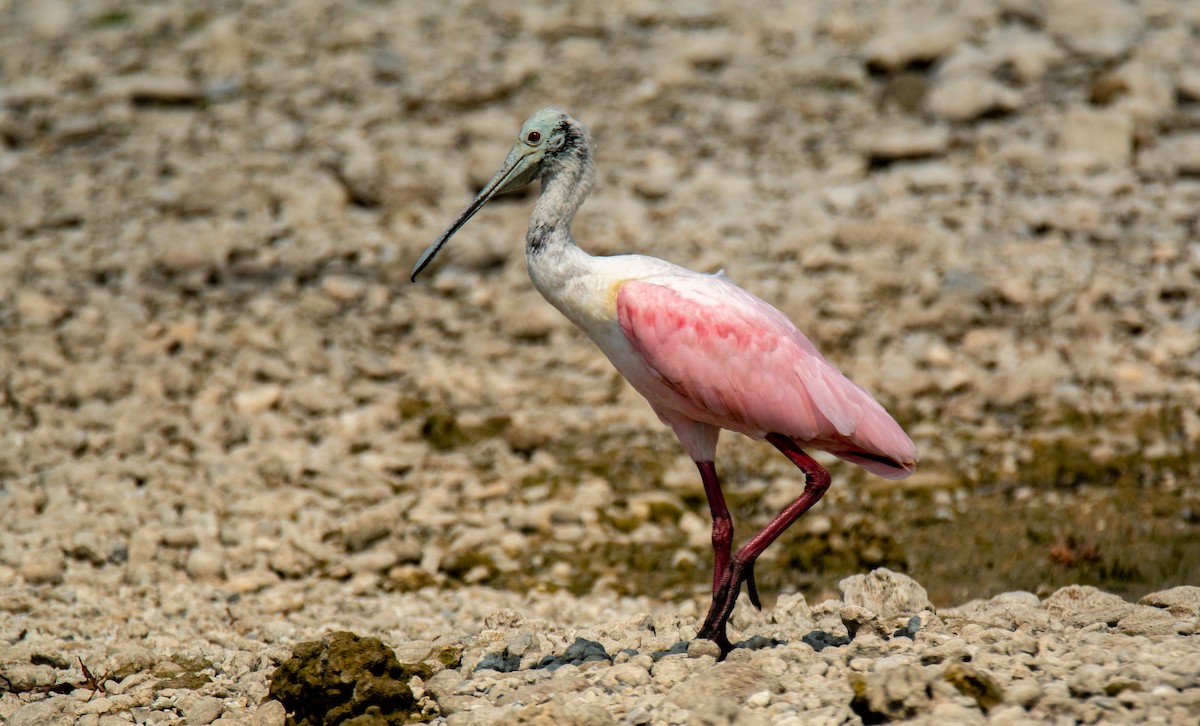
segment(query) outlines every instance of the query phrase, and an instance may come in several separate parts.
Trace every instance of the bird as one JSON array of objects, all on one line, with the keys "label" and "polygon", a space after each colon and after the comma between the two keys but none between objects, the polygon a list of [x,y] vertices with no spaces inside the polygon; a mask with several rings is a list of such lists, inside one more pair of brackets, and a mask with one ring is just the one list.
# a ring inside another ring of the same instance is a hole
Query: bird
[{"label": "bird", "polygon": [[[792,524],[819,500],[830,485],[830,473],[804,450],[819,449],[891,480],[911,475],[918,461],[915,444],[875,397],[842,374],[781,311],[733,283],[724,273],[700,273],[652,256],[636,254],[593,256],[579,247],[571,233],[571,221],[593,187],[595,146],[587,127],[559,108],[544,108],[528,118],[498,171],[434,243],[423,252],[411,272],[413,283],[453,235],[492,198],[540,180],[542,188],[532,211],[524,247],[529,277],[542,296],[589,337],[676,436],[697,467],[712,517],[713,575],[711,605],[696,637],[714,641],[723,659],[732,649],[727,626],[743,584],[753,606],[762,609],[753,571],[756,559]],[[717,442],[722,429],[769,442],[805,475],[804,491],[736,552],[732,548],[734,529],[715,466]]]}]

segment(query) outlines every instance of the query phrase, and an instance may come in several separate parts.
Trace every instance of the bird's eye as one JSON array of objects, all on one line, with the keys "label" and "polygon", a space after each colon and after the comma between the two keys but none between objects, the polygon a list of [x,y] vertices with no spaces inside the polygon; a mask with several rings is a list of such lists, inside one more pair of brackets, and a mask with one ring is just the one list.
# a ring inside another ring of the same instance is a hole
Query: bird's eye
[{"label": "bird's eye", "polygon": [[526,138],[527,142],[531,144],[535,144],[541,140],[541,133],[535,130],[529,132]]}]

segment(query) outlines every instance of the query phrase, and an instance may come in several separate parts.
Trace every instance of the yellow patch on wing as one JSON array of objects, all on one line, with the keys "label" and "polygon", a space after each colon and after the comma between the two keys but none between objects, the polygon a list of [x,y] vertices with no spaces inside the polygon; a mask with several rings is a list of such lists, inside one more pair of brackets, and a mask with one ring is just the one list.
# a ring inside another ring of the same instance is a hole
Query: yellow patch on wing
[{"label": "yellow patch on wing", "polygon": [[606,307],[605,312],[609,318],[615,318],[616,311],[617,298],[620,288],[631,279],[627,278],[616,281],[610,287],[606,299]]}]

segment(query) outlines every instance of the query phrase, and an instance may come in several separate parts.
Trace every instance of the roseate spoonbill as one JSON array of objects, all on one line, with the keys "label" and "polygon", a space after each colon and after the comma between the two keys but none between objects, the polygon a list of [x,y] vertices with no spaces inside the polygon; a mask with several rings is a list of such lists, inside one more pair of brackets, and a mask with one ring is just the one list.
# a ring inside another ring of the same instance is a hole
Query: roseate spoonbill
[{"label": "roseate spoonbill", "polygon": [[[570,233],[571,220],[594,184],[593,143],[586,127],[559,109],[547,108],[529,117],[500,169],[444,233],[421,255],[412,272],[413,282],[445,244],[493,195],[520,189],[539,177],[543,185],[526,236],[526,261],[532,282],[545,299],[585,332],[673,431],[698,467],[711,512],[714,565],[712,603],[698,635],[716,642],[724,655],[732,648],[725,630],[743,582],[754,606],[761,607],[752,571],[757,557],[790,525],[818,501],[829,485],[830,474],[802,449],[818,448],[892,480],[909,476],[917,462],[915,445],[875,398],[836,369],[780,311],[732,283],[724,274],[703,274],[644,255],[592,256],[578,248]],[[720,429],[727,429],[770,442],[806,475],[804,492],[731,556],[733,527],[713,462]]]}]

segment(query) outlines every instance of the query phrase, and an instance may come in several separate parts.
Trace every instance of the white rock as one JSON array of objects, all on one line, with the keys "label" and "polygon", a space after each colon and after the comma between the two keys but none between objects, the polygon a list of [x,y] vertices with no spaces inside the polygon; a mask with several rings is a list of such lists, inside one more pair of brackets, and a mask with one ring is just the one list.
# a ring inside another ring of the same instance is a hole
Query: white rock
[{"label": "white rock", "polygon": [[16,307],[24,324],[35,327],[44,327],[52,325],[62,318],[69,310],[63,303],[28,288],[16,291]]},{"label": "white rock", "polygon": [[1178,77],[1177,84],[1178,93],[1184,98],[1192,102],[1200,102],[1200,68],[1194,67],[1189,67],[1181,70]]},{"label": "white rock", "polygon": [[1100,78],[1094,83],[1092,91],[1093,101],[1099,96],[1101,101],[1126,112],[1142,127],[1149,127],[1159,123],[1175,110],[1175,93],[1170,76],[1166,70],[1141,60],[1135,60],[1126,63],[1111,73]]},{"label": "white rock", "polygon": [[1019,26],[1006,25],[997,28],[988,35],[988,51],[998,61],[997,65],[1008,64],[1018,82],[1026,84],[1034,83],[1042,79],[1050,68],[1064,59],[1068,55],[1043,33],[1030,31]]},{"label": "white rock", "polygon": [[1194,586],[1178,586],[1170,589],[1149,594],[1139,600],[1139,604],[1162,608],[1180,617],[1195,617],[1200,616],[1200,587]]},{"label": "white rock", "polygon": [[1078,627],[1099,623],[1116,624],[1122,618],[1134,612],[1137,607],[1112,594],[1103,592],[1092,586],[1067,586],[1056,591],[1042,602],[1042,607],[1068,624]]},{"label": "white rock", "polygon": [[280,399],[283,390],[278,384],[266,384],[254,388],[241,391],[235,394],[233,401],[235,408],[242,413],[260,413],[274,406]]},{"label": "white rock", "polygon": [[935,156],[944,153],[948,148],[950,137],[949,130],[945,126],[902,127],[888,128],[881,133],[871,133],[860,140],[859,146],[870,158],[888,161]]},{"label": "white rock", "polygon": [[202,696],[189,701],[181,702],[181,708],[188,724],[205,725],[210,724],[218,718],[224,709],[224,705],[221,699],[209,696]]},{"label": "white rock", "polygon": [[896,71],[915,63],[931,63],[950,51],[966,36],[966,27],[959,18],[945,17],[935,19],[915,18],[903,24],[897,24],[867,43],[863,50],[868,63],[885,71]]},{"label": "white rock", "polygon": [[23,559],[19,568],[19,572],[29,584],[57,584],[63,581],[66,569],[66,562],[62,550],[57,547],[44,547],[28,553]]},{"label": "white rock", "polygon": [[1070,50],[1099,59],[1110,59],[1123,53],[1132,45],[1143,25],[1143,16],[1137,6],[1124,0],[1049,0],[1046,4],[1045,21],[1047,30]]},{"label": "white rock", "polygon": [[1100,167],[1122,166],[1129,162],[1133,143],[1133,123],[1128,114],[1117,110],[1097,110],[1082,106],[1073,106],[1067,110],[1060,120],[1058,131],[1059,164],[1068,170],[1088,170]]},{"label": "white rock", "polygon": [[614,665],[605,672],[601,680],[609,687],[635,687],[647,684],[650,680],[650,674],[643,666],[633,663],[623,663],[625,664]]},{"label": "white rock", "polygon": [[72,6],[62,0],[44,0],[28,5],[28,10],[32,15],[30,22],[36,34],[46,40],[56,39],[63,35],[70,27],[74,19],[74,14]]},{"label": "white rock", "polygon": [[841,597],[845,604],[859,607],[875,614],[883,620],[888,620],[904,615],[913,615],[933,608],[923,587],[909,576],[894,572],[886,568],[879,568],[866,575],[854,575],[842,580],[838,586]]},{"label": "white rock", "polygon": [[1163,142],[1163,151],[1178,174],[1200,175],[1200,133],[1193,132],[1169,136]]},{"label": "white rock", "polygon": [[966,121],[975,119],[988,114],[1008,114],[1020,108],[1023,102],[1020,93],[989,78],[970,75],[959,75],[937,84],[929,96],[928,103],[931,112],[948,121]]},{"label": "white rock", "polygon": [[223,552],[217,547],[195,548],[188,556],[186,563],[186,571],[193,579],[201,581],[216,581],[222,579],[224,575],[225,559]]},{"label": "white rock", "polygon": [[59,697],[24,704],[13,711],[6,721],[6,726],[44,726],[50,724],[73,723],[78,706],[72,699]]}]

